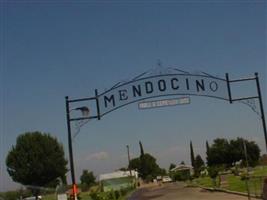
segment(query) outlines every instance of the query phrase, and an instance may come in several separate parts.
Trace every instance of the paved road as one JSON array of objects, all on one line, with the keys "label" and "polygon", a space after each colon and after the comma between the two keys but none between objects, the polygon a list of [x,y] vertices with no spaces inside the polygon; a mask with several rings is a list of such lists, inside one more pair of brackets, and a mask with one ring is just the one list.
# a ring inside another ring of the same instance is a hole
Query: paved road
[{"label": "paved road", "polygon": [[[197,188],[186,187],[181,183],[170,183],[172,184],[168,184],[161,186],[156,186],[148,188],[144,188],[140,189],[134,193],[133,194],[128,200],[246,200],[249,198],[243,196],[228,194],[220,192],[211,192]],[[253,199],[251,198],[251,200],[255,200]]]}]

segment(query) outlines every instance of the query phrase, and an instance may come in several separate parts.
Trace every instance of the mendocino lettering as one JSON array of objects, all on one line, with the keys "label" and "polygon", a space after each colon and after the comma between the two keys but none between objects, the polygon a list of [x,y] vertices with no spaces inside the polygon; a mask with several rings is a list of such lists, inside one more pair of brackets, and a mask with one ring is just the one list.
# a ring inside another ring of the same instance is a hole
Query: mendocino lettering
[{"label": "mendocino lettering", "polygon": [[99,96],[100,109],[103,115],[104,114],[119,107],[121,107],[130,103],[135,102],[142,100],[156,97],[176,95],[190,95],[207,96],[224,99],[227,99],[227,86],[226,81],[222,79],[205,76],[189,75],[158,75],[160,76],[150,77],[129,82],[122,85],[116,87],[100,95]]}]

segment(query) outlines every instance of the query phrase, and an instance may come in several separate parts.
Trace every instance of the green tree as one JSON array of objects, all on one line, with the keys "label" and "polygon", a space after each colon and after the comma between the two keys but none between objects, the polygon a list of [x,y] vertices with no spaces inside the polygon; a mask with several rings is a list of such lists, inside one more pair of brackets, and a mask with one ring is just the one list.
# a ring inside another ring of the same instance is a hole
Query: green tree
[{"label": "green tree", "polygon": [[92,171],[90,172],[87,170],[83,170],[83,172],[81,176],[80,175],[80,179],[82,186],[82,190],[84,191],[88,190],[91,186],[95,184],[95,181],[96,179]]},{"label": "green tree", "polygon": [[138,171],[140,175],[141,178],[145,180],[150,181],[158,175],[162,175],[166,174],[166,170],[165,169],[161,169],[157,163],[156,164],[156,159],[151,155],[147,153],[144,152],[143,146],[141,141],[139,141],[140,151],[140,157],[138,158],[132,159],[129,164],[129,167],[131,167],[131,169],[138,169]]},{"label": "green tree", "polygon": [[238,138],[234,140],[230,140],[229,145],[229,155],[230,159],[229,160],[229,165],[235,162],[242,160],[242,164],[245,165],[245,158],[244,145],[246,145],[247,152],[248,158],[248,162],[249,166],[253,167],[257,165],[259,163],[260,155],[260,149],[258,145],[255,142],[246,140],[242,138]]},{"label": "green tree", "polygon": [[228,168],[232,166],[236,162],[242,160],[244,165],[245,161],[244,144],[246,145],[247,150],[248,160],[249,166],[254,166],[258,164],[260,156],[260,151],[259,147],[256,143],[252,141],[248,141],[242,138],[240,138],[234,139],[229,141],[223,138],[217,138],[209,149],[208,162],[208,166],[218,165],[222,166],[223,165]]},{"label": "green tree", "polygon": [[193,148],[192,141],[190,141],[190,149],[191,163],[192,167],[195,168],[195,161],[194,152]]},{"label": "green tree", "polygon": [[[163,168],[161,168],[159,167],[156,172],[155,176],[157,175],[161,175],[162,176],[167,174],[166,170]],[[154,178],[155,178],[156,177],[154,177]]]},{"label": "green tree", "polygon": [[229,143],[226,139],[222,138],[217,138],[209,149],[208,164],[208,166],[219,165],[228,165],[230,160],[229,153],[230,155],[229,148]]},{"label": "green tree", "polygon": [[150,174],[154,179],[157,176],[160,169],[160,168],[156,162],[156,159],[151,155],[147,153],[146,153],[140,158],[141,162],[141,165],[139,169],[139,172],[142,179],[147,179],[147,178]]},{"label": "green tree", "polygon": [[204,162],[200,155],[197,155],[195,159],[195,176],[198,177],[199,177],[201,171],[204,165]]},{"label": "green tree", "polygon": [[[59,143],[56,138],[53,137],[48,134],[39,132],[27,132],[17,137],[16,145],[12,147],[7,156],[6,159],[7,170],[13,181],[18,182],[24,185],[32,185],[42,187],[42,186],[51,185],[52,182],[56,184],[56,180],[59,176],[62,180],[66,180],[65,175],[67,171],[67,161],[64,157],[64,152],[62,144]],[[40,191],[34,188],[32,191],[36,197]]]},{"label": "green tree", "polygon": [[209,175],[213,181],[213,185],[216,186],[217,186],[216,181],[217,175],[218,177],[219,172],[221,169],[221,167],[216,165],[212,165],[214,166],[208,167],[208,171]]},{"label": "green tree", "polygon": [[140,158],[139,157],[137,158],[131,159],[128,167],[130,169],[138,170],[140,167]]}]

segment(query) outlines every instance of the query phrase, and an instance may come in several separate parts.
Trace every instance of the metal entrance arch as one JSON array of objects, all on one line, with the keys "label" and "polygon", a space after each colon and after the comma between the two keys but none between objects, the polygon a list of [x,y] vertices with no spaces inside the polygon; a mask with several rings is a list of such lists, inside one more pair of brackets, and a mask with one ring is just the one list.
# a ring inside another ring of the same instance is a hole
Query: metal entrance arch
[{"label": "metal entrance arch", "polygon": [[[74,167],[72,145],[71,122],[84,121],[92,119],[96,119],[100,120],[103,116],[127,105],[149,99],[161,97],[181,95],[192,96],[204,96],[223,100],[227,101],[231,104],[236,101],[240,101],[250,107],[255,112],[255,108],[251,100],[258,99],[260,110],[259,114],[261,118],[265,140],[266,150],[267,148],[267,133],[262,98],[258,73],[255,73],[253,77],[231,80],[230,79],[228,73],[226,73],[224,78],[217,77],[203,72],[199,74],[193,74],[174,68],[173,68],[165,73],[152,74],[152,75],[147,72],[143,73],[128,81],[124,82],[119,82],[109,89],[99,94],[97,88],[93,97],[74,99],[69,99],[68,96],[65,96],[68,137],[69,157],[74,199],[77,199],[77,189],[76,185]],[[247,82],[250,81],[255,81],[257,96],[245,96],[238,98],[233,98],[232,95],[231,84],[238,82]],[[75,110],[80,110],[85,113],[90,110],[86,107],[70,108],[71,103],[84,102],[87,101],[95,101],[96,114],[91,116],[74,117],[73,119],[70,115],[70,111]],[[85,123],[82,123],[81,126]]]}]

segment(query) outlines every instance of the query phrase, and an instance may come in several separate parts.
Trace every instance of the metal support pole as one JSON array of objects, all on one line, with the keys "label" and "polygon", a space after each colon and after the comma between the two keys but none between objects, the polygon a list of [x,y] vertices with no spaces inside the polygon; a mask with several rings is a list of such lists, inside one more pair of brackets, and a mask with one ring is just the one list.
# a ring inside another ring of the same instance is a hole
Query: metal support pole
[{"label": "metal support pole", "polygon": [[246,183],[248,199],[249,200],[251,199],[250,196],[249,180],[249,168],[248,161],[247,150],[246,145],[244,139],[243,141],[243,145],[245,157],[247,170]]},{"label": "metal support pole", "polygon": [[262,124],[265,138],[266,150],[267,152],[267,134],[266,125],[264,111],[263,105],[261,92],[259,80],[258,73],[255,73],[256,82],[257,86],[258,95],[260,107],[261,114]]},{"label": "metal support pole", "polygon": [[227,72],[226,74],[227,87],[228,91],[229,101],[232,105],[232,99],[231,90],[229,78],[229,74]]},{"label": "metal support pole", "polygon": [[77,198],[77,190],[76,186],[75,177],[74,164],[73,157],[72,140],[71,131],[70,116],[69,103],[68,96],[65,97],[66,105],[66,116],[67,122],[68,138],[68,142],[69,154],[69,158],[71,174],[72,183],[73,199],[76,200]]},{"label": "metal support pole", "polygon": [[97,118],[99,121],[101,117],[100,116],[100,109],[99,105],[98,92],[96,88],[95,90],[95,97],[96,101],[97,113]]}]

